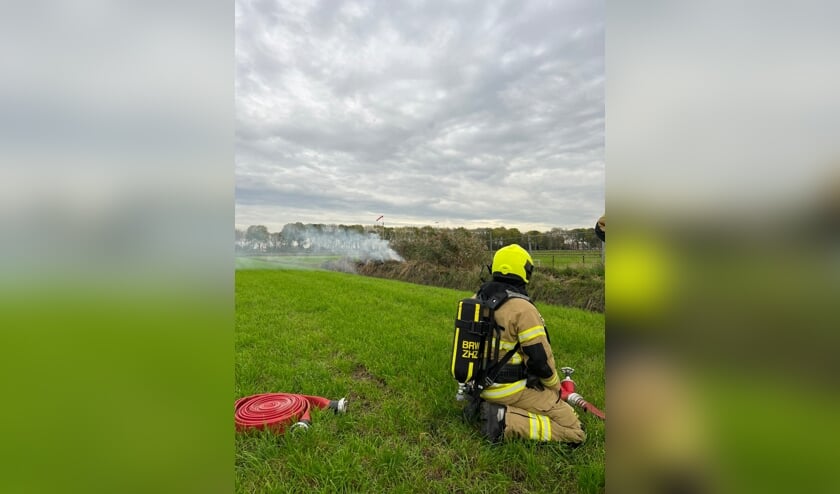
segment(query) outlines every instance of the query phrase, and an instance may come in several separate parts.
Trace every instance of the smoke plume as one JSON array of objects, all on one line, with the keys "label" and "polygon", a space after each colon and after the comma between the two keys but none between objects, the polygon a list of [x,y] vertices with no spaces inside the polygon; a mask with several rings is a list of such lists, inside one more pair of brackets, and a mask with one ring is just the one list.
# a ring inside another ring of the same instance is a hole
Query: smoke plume
[{"label": "smoke plume", "polygon": [[[379,237],[377,233],[365,231],[360,227],[350,227],[331,225],[318,225],[296,223],[285,225],[280,233],[270,233],[263,227],[250,227],[237,241],[237,251],[241,253],[258,254],[262,262],[287,265],[293,257],[303,260],[298,256],[340,256],[340,258],[328,261],[319,267],[326,269],[348,272],[355,272],[356,263],[392,261],[405,261],[402,257],[390,247],[387,241]],[[312,263],[304,262],[304,266],[313,267]]]},{"label": "smoke plume", "polygon": [[308,253],[327,255],[341,255],[349,259],[362,262],[373,261],[403,261],[402,257],[391,248],[386,240],[381,239],[375,232],[364,232],[332,225],[303,225],[292,224],[284,227],[280,236],[295,250],[302,250]]}]

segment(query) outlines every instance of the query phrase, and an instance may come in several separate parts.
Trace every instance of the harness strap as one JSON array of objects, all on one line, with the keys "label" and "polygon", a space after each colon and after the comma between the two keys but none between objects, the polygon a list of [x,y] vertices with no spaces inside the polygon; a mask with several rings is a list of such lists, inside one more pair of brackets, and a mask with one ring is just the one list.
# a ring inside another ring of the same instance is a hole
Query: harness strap
[{"label": "harness strap", "polygon": [[513,349],[507,352],[504,357],[488,369],[484,381],[484,386],[488,387],[495,383],[498,375],[502,369],[517,351],[521,344],[517,342]]},{"label": "harness strap", "polygon": [[495,381],[497,384],[512,383],[527,378],[527,372],[525,366],[522,364],[508,364],[501,367],[498,372]]}]

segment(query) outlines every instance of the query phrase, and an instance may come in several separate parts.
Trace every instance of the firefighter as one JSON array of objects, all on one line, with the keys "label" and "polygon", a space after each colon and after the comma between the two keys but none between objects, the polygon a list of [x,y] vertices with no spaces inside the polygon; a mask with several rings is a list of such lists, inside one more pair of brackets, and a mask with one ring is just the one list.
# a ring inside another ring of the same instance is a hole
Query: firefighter
[{"label": "firefighter", "polygon": [[605,262],[605,215],[602,215],[598,220],[594,228],[596,235],[601,241],[601,252],[602,262]]},{"label": "firefighter", "polygon": [[529,253],[522,247],[514,244],[501,248],[495,253],[492,264],[492,280],[483,284],[475,296],[487,300],[495,294],[506,292],[512,295],[494,312],[496,323],[503,328],[501,335],[501,353],[505,353],[520,344],[518,350],[503,367],[495,383],[482,391],[480,410],[482,436],[495,444],[507,438],[517,437],[541,441],[556,441],[577,444],[583,443],[586,436],[576,412],[569,404],[560,399],[560,382],[548,336],[542,316],[527,296],[526,286],[531,280],[533,261]]},{"label": "firefighter", "polygon": [[605,215],[602,215],[597,221],[594,229],[597,237],[603,242],[605,242]]}]

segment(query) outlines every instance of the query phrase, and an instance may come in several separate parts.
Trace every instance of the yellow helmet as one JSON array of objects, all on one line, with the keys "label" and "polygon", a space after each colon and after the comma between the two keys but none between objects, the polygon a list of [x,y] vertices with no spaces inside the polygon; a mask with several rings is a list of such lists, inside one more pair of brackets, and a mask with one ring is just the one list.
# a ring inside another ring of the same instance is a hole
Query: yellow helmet
[{"label": "yellow helmet", "polygon": [[492,274],[509,275],[515,275],[522,279],[525,283],[529,283],[533,268],[533,261],[529,253],[523,248],[516,244],[511,244],[500,249],[495,253],[492,264]]}]

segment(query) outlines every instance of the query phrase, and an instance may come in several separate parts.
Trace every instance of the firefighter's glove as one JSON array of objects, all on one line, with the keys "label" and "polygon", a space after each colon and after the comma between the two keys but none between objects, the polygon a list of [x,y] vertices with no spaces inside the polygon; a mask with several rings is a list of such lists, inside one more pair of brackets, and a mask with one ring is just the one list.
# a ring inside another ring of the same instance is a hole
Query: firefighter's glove
[{"label": "firefighter's glove", "polygon": [[544,390],[544,386],[541,381],[539,377],[533,374],[528,374],[526,380],[526,387],[532,389],[540,391]]}]

